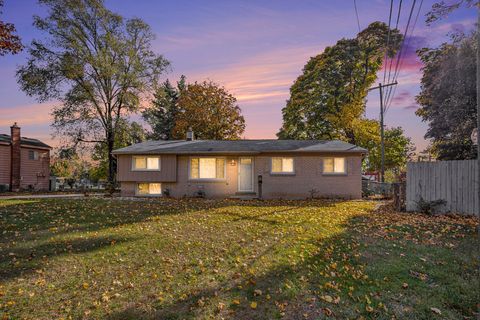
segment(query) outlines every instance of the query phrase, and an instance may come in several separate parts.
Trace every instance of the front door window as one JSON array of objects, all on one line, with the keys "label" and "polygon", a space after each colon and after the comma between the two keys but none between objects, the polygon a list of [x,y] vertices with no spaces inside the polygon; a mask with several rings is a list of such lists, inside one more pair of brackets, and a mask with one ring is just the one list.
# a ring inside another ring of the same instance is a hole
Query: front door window
[{"label": "front door window", "polygon": [[244,192],[252,192],[254,191],[253,180],[253,159],[251,158],[240,158],[239,161],[239,180],[238,187],[239,191]]}]

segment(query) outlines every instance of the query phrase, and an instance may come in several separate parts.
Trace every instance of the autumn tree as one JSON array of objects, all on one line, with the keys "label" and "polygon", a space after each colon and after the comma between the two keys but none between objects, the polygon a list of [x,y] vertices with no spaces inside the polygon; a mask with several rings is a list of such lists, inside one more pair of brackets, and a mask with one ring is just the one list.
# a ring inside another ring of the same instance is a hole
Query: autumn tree
[{"label": "autumn tree", "polygon": [[157,90],[152,106],[143,113],[144,118],[151,126],[153,131],[151,135],[158,139],[184,139],[189,128],[193,128],[196,138],[201,139],[232,140],[240,138],[245,128],[245,122],[235,97],[224,88],[213,82],[206,82],[185,84],[185,76],[177,84],[177,88],[173,88],[168,81]]},{"label": "autumn tree", "polygon": [[[15,34],[16,30],[15,26],[11,23],[7,23],[1,20],[0,21],[0,56],[3,56],[9,53],[14,54],[19,53],[23,48],[20,37]],[[0,0],[0,15],[2,14],[3,0]]]},{"label": "autumn tree", "polygon": [[277,136],[281,139],[341,139],[357,145],[357,138],[355,134],[357,125],[364,126],[362,116],[365,109],[365,102],[368,88],[373,84],[377,77],[377,73],[381,67],[385,53],[385,46],[387,42],[387,36],[390,32],[389,47],[386,54],[392,58],[397,51],[402,38],[398,30],[389,30],[385,24],[380,22],[374,22],[361,32],[353,39],[342,39],[333,46],[325,48],[324,52],[310,59],[303,69],[303,74],[299,76],[290,89],[290,97],[287,101],[287,105],[282,109],[283,117],[283,125]]},{"label": "autumn tree", "polygon": [[476,156],[476,149],[469,137],[476,124],[477,118],[476,93],[476,53],[478,49],[477,34],[473,33],[469,35],[458,34],[454,35],[450,43],[445,43],[436,48],[422,48],[418,53],[424,65],[421,83],[421,92],[417,95],[416,99],[420,106],[416,113],[424,121],[428,123],[428,129],[425,138],[432,139],[432,150],[439,160],[472,159]]},{"label": "autumn tree", "polygon": [[57,134],[67,137],[72,144],[78,146],[88,142],[105,144],[108,158],[108,182],[113,185],[115,176],[113,150],[119,129],[119,124],[131,113],[139,110],[140,103],[156,84],[168,64],[166,60],[152,51],[151,44],[154,36],[147,24],[139,19],[125,19],[105,8],[103,0],[40,0],[40,3],[46,6],[48,13],[46,17],[34,16],[34,26],[45,34],[46,40],[33,40],[28,50],[30,56],[27,63],[18,69],[17,74],[22,90],[42,102],[52,99],[60,103],[53,111],[54,121],[53,126]]},{"label": "autumn tree", "polygon": [[88,178],[88,174],[90,167],[90,163],[88,162],[71,149],[60,149],[51,159],[50,171],[52,175],[58,177],[65,178],[65,182],[72,188],[75,183],[82,180],[84,178]]},{"label": "autumn tree", "polygon": [[142,114],[143,119],[149,124],[152,130],[148,133],[148,137],[155,140],[169,140],[173,138],[173,132],[180,109],[178,101],[180,97],[180,93],[186,89],[186,77],[182,75],[175,88],[168,79],[157,88],[155,89],[154,98],[151,103],[151,107],[143,111]]}]

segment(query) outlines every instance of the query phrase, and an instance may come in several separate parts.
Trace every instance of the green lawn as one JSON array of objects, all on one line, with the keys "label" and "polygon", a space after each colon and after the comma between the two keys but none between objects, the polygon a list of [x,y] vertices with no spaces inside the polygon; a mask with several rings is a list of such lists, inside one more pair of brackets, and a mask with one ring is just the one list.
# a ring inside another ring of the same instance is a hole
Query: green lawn
[{"label": "green lawn", "polygon": [[45,200],[0,200],[0,318],[25,319],[272,319],[374,318],[383,319],[473,319],[478,315],[479,289],[477,220],[457,217],[429,217],[421,215],[394,213],[386,207],[376,210],[377,202],[353,201],[257,202],[190,200],[156,200],[146,201],[49,199]]}]

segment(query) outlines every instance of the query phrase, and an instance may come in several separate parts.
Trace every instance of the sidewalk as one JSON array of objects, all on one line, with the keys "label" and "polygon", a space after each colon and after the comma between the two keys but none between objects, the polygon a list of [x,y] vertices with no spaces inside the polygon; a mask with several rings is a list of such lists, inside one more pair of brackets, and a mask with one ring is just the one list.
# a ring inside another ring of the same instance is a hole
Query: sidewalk
[{"label": "sidewalk", "polygon": [[79,194],[40,194],[22,195],[2,196],[0,196],[0,200],[23,199],[36,199],[57,198],[81,198],[85,197],[85,195],[81,193],[77,193]]}]

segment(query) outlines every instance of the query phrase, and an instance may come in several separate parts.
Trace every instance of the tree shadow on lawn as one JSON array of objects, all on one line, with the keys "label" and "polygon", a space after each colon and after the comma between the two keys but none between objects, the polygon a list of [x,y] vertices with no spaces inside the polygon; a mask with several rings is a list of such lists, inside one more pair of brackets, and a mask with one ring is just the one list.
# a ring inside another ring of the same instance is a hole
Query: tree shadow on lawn
[{"label": "tree shadow on lawn", "polygon": [[[260,207],[275,207],[272,211],[257,216],[257,218],[301,207],[330,207],[340,204],[346,201],[308,200],[288,200],[255,201],[188,199],[145,199],[145,201],[138,200],[100,199],[84,199],[80,200],[70,199],[45,199],[36,202],[21,203],[11,200],[13,204],[9,205],[7,199],[0,208],[1,217],[0,222],[0,229],[5,231],[0,242],[0,246],[5,243],[18,240],[11,236],[18,231],[23,231],[27,235],[33,231],[37,232],[36,238],[52,227],[57,228],[56,234],[64,234],[74,232],[94,231],[147,221],[152,218],[160,216],[177,215],[192,213],[198,211],[219,209],[233,206]],[[252,219],[252,216],[244,216],[231,213],[238,216],[239,220],[246,219]],[[263,220],[270,223],[271,221]]]},{"label": "tree shadow on lawn", "polygon": [[47,260],[52,259],[56,257],[91,252],[99,250],[115,245],[135,240],[135,238],[119,238],[113,236],[109,237],[80,238],[44,243],[40,245],[27,248],[23,247],[4,248],[0,250],[0,282],[27,274],[41,268]]},{"label": "tree shadow on lawn", "polygon": [[271,211],[256,215],[245,215],[234,212],[228,211],[222,211],[218,213],[220,214],[230,216],[234,218],[233,222],[236,222],[248,220],[275,225],[277,225],[283,223],[276,220],[263,219],[269,217],[273,215],[282,214],[284,214],[297,209],[298,208],[291,207],[293,208],[287,208],[280,210],[271,210]]},{"label": "tree shadow on lawn", "polygon": [[[237,319],[322,319],[331,316],[335,318],[431,318],[433,314],[430,307],[439,307],[446,318],[474,317],[478,290],[474,284],[461,288],[475,276],[475,272],[464,276],[456,263],[436,265],[436,259],[456,261],[455,251],[431,244],[406,241],[401,236],[385,239],[374,235],[378,230],[369,227],[376,218],[367,213],[353,216],[342,224],[343,231],[329,237],[308,240],[308,244],[316,247],[302,260],[284,262],[275,267],[253,275],[244,270],[261,260],[263,253],[246,262],[247,268],[237,267],[221,281],[209,286],[188,288],[184,291],[186,298],[178,298],[163,305],[153,298],[140,297],[120,310],[115,311],[106,318],[110,320],[137,319],[181,319],[214,318]],[[436,285],[413,276],[411,271],[424,268],[435,276]],[[322,300],[321,296],[340,297],[339,304]],[[273,243],[265,251],[276,250],[278,243]],[[431,252],[428,262],[423,262],[420,258]],[[251,302],[257,302],[256,308],[251,308]],[[409,252],[410,258],[404,257],[403,252]],[[239,305],[232,302],[238,299]],[[402,286],[407,282],[408,288]]]},{"label": "tree shadow on lawn", "polygon": [[128,201],[109,199],[43,199],[40,201],[25,203],[14,203],[11,205],[4,205],[0,207],[0,212],[2,215],[0,222],[0,226],[7,231],[13,232],[18,231],[40,231],[47,230],[51,228],[58,228],[57,234],[73,232],[93,231],[140,222],[144,221],[152,217],[162,215],[179,214],[178,209],[184,209],[179,206],[174,206],[168,203],[164,205],[150,201]]},{"label": "tree shadow on lawn", "polygon": [[[259,275],[251,275],[243,271],[241,276],[230,277],[214,286],[194,289],[189,292],[186,299],[178,299],[167,305],[163,306],[152,300],[147,308],[138,307],[134,302],[123,310],[112,313],[107,319],[113,320],[134,319],[185,319],[208,318],[214,317],[236,319],[264,319],[281,318],[283,313],[286,319],[317,319],[325,316],[322,308],[327,307],[334,309],[331,304],[320,301],[315,293],[328,281],[340,281],[338,277],[326,277],[320,274],[329,267],[333,262],[337,263],[336,269],[331,269],[333,273],[340,269],[346,263],[351,266],[357,259],[352,251],[343,245],[351,239],[350,230],[359,220],[364,221],[368,219],[367,215],[352,217],[344,225],[345,231],[327,238],[312,240],[315,247],[314,254],[297,263],[292,261],[282,264]],[[260,254],[246,263],[249,267],[259,261],[264,254]],[[358,316],[363,313],[346,309],[344,316]],[[221,306],[222,301],[231,301],[238,300],[239,304]],[[268,252],[275,249],[277,243],[273,243],[264,251]],[[333,296],[339,294],[336,290],[330,289],[329,293]],[[253,301],[257,302],[257,306],[254,310],[250,305]],[[260,294],[254,290],[262,290]],[[336,250],[331,252],[332,246]],[[243,270],[239,266],[237,271]],[[152,307],[157,309],[152,311]]]},{"label": "tree shadow on lawn", "polygon": [[[60,201],[53,199],[39,201],[24,203],[15,202],[0,207],[2,215],[0,222],[0,227],[8,232],[0,239],[0,280],[7,280],[21,275],[42,267],[45,257],[49,259],[56,256],[86,252],[96,250],[109,246],[112,241],[119,243],[133,240],[125,237],[105,237],[89,238],[84,236],[73,240],[63,240],[51,243],[46,243],[51,236],[62,236],[75,237],[77,233],[87,231],[92,232],[113,227],[137,223],[146,221],[157,216],[172,215],[179,215],[199,211],[226,208],[233,206],[264,207],[267,212],[257,215],[243,215],[225,210],[219,211],[218,215],[228,215],[236,217],[238,221],[250,219],[259,222],[272,224],[276,221],[260,218],[281,213],[286,213],[301,207],[329,207],[342,203],[338,201],[239,201],[224,200],[216,201],[199,199],[193,200],[179,200],[137,201],[86,199],[78,200],[68,199]],[[22,247],[21,242],[34,240],[43,244],[30,247]]]}]

